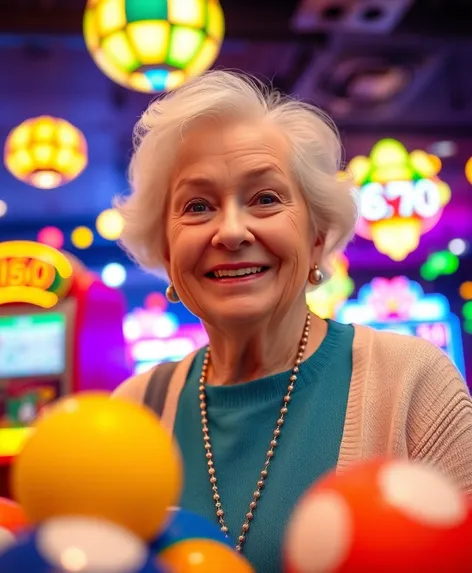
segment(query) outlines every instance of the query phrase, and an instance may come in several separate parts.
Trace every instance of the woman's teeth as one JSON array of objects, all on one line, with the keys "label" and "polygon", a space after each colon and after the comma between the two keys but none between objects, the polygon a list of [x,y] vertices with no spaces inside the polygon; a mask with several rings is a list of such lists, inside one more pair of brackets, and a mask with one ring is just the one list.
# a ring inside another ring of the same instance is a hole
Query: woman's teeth
[{"label": "woman's teeth", "polygon": [[245,268],[229,270],[218,270],[211,273],[217,278],[243,276],[252,274],[256,274],[262,271],[264,269],[261,267],[251,267],[249,268]]}]

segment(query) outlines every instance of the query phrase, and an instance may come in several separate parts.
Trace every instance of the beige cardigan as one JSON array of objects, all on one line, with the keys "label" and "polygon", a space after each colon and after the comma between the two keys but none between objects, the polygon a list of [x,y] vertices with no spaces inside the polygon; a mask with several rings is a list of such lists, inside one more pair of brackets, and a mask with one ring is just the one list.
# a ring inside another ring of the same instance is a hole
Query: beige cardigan
[{"label": "beige cardigan", "polygon": [[[457,370],[446,355],[433,345],[421,339],[387,332],[379,332],[363,326],[355,326],[353,349],[353,368],[343,435],[337,467],[341,472],[353,461],[378,456],[391,456],[420,460],[434,465],[453,478],[462,489],[472,495],[472,402],[466,386]],[[162,423],[172,432],[180,394],[193,359],[194,353],[184,359],[177,367],[171,379],[162,416]],[[115,396],[143,402],[150,372],[130,378],[115,391]]]}]

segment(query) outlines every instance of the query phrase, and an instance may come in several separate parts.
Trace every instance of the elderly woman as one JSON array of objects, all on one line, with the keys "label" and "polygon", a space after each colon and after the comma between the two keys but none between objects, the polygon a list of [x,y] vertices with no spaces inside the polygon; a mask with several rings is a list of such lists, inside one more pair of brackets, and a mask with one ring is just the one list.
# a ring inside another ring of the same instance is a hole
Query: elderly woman
[{"label": "elderly woman", "polygon": [[175,365],[162,365],[148,373],[133,377],[118,388],[116,395],[149,404],[174,434],[183,455],[185,483],[180,505],[215,521],[261,573],[281,571],[281,545],[288,518],[299,497],[320,476],[336,466],[340,471],[352,462],[373,456],[388,455],[430,462],[452,477],[465,491],[472,492],[472,404],[466,387],[455,367],[441,351],[423,340],[322,319],[307,311],[305,293],[324,280],[329,259],[351,239],[356,222],[356,202],[350,182],[339,178],[341,147],[335,127],[318,109],[259,86],[255,81],[233,73],[215,71],[198,78],[150,105],[137,125],[135,153],[131,164],[132,195],[118,204],[126,222],[121,241],[140,266],[152,271],[165,267],[170,281],[166,296],[173,302],[179,301],[200,318],[209,336],[209,345]]}]

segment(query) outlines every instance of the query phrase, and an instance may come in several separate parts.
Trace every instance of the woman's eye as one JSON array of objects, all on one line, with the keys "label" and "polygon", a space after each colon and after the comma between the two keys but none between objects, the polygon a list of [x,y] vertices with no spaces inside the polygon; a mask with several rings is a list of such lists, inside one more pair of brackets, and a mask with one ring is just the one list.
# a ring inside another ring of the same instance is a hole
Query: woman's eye
[{"label": "woman's eye", "polygon": [[202,213],[206,211],[208,207],[206,203],[202,201],[195,201],[188,204],[185,209],[185,212],[194,213]]},{"label": "woman's eye", "polygon": [[265,192],[264,193],[260,193],[256,198],[256,202],[262,205],[270,205],[279,201],[278,197],[273,193]]}]

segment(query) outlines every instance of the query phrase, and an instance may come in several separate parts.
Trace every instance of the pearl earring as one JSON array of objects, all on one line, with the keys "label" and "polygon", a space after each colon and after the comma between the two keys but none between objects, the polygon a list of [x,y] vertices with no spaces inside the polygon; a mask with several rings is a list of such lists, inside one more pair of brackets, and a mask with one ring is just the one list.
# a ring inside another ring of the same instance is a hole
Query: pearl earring
[{"label": "pearl earring", "polygon": [[165,292],[166,297],[169,302],[173,303],[177,303],[181,300],[180,299],[174,286],[172,282],[173,281],[171,281]]},{"label": "pearl earring", "polygon": [[323,282],[324,278],[322,271],[319,268],[317,264],[316,263],[314,267],[310,272],[308,277],[308,281],[313,285],[318,286]]}]

